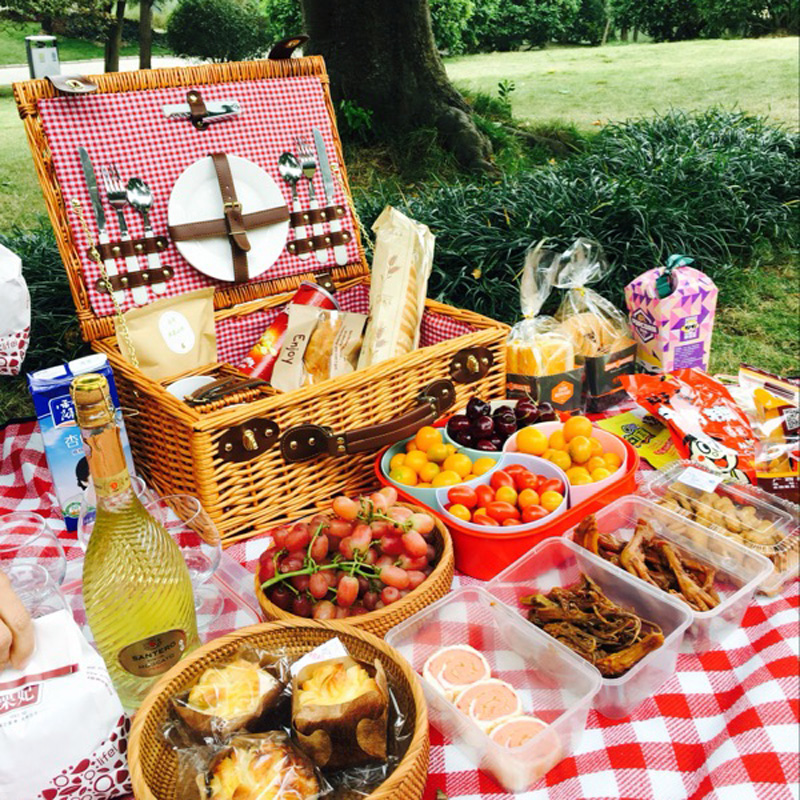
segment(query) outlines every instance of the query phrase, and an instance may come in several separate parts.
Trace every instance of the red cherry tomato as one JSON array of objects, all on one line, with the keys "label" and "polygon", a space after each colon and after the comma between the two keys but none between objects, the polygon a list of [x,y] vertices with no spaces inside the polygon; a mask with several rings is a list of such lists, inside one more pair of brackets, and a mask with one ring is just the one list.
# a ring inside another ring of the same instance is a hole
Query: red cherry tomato
[{"label": "red cherry tomato", "polygon": [[556,478],[546,480],[542,481],[538,490],[540,495],[547,491],[553,491],[563,495],[565,494],[563,481]]},{"label": "red cherry tomato", "polygon": [[506,527],[520,524],[520,521],[518,519],[510,518],[505,520],[501,523],[501,525]]},{"label": "red cherry tomato", "polygon": [[537,521],[548,515],[548,511],[539,505],[531,505],[524,509],[522,513],[522,519],[524,523],[529,523]]},{"label": "red cherry tomato", "polygon": [[511,475],[503,470],[497,470],[491,474],[490,483],[491,487],[496,490],[502,486],[514,487],[514,481]]},{"label": "red cherry tomato", "polygon": [[486,506],[486,514],[497,522],[501,523],[505,520],[511,518],[518,520],[520,517],[520,510],[510,503],[501,501],[493,501]]},{"label": "red cherry tomato", "polygon": [[449,489],[448,494],[449,501],[453,504],[462,505],[469,509],[475,508],[478,504],[478,495],[474,488],[466,486],[454,486]]},{"label": "red cherry tomato", "polygon": [[540,481],[540,476],[534,474],[527,470],[525,471],[514,475],[514,479],[517,490],[519,493],[525,489],[532,489],[537,492]]},{"label": "red cherry tomato", "polygon": [[528,470],[521,464],[511,464],[503,468],[503,470],[513,477],[517,474],[521,472],[527,472]]},{"label": "red cherry tomato", "polygon": [[473,515],[472,523],[483,526],[496,526],[497,522],[489,517],[488,515],[482,513]]},{"label": "red cherry tomato", "polygon": [[478,507],[486,507],[490,502],[494,501],[495,493],[494,489],[490,486],[485,484],[482,484],[475,487]]}]

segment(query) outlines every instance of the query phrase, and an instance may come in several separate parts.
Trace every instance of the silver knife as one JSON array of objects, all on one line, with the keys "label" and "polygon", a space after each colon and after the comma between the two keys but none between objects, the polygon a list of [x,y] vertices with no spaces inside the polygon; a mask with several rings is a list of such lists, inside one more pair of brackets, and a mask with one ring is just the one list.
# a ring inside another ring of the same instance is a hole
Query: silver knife
[{"label": "silver knife", "polygon": [[[228,118],[241,112],[241,104],[235,100],[211,100],[205,102],[207,113],[206,120],[210,122]],[[178,103],[176,104],[170,104],[163,107],[164,116],[170,119],[187,119],[191,117],[191,111],[188,103]]]},{"label": "silver knife", "polygon": [[[316,149],[326,197],[326,206],[332,206],[335,202],[335,187],[331,167],[326,148],[321,132],[314,126],[312,130]],[[341,244],[334,247],[334,255],[336,263],[341,266],[346,265],[348,260],[346,246]],[[334,217],[329,220],[329,224],[331,233],[338,232],[343,229],[340,217]]]},{"label": "silver knife", "polygon": [[[89,155],[84,147],[79,147],[78,151],[86,183],[99,233],[98,240],[100,244],[107,244],[110,240],[107,232],[104,209],[101,201],[95,174]],[[103,260],[108,277],[116,276],[119,272],[114,258]],[[119,305],[125,301],[125,293],[121,290],[116,290],[112,295]]]}]

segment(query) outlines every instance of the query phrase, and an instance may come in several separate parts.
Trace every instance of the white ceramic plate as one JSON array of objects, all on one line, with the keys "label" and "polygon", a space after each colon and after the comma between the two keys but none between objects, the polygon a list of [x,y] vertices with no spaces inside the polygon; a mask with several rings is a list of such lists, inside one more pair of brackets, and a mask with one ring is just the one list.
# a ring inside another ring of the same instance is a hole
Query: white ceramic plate
[{"label": "white ceramic plate", "polygon": [[[211,156],[196,161],[184,170],[173,186],[168,205],[168,219],[171,226],[222,218],[222,204],[219,186]],[[286,204],[278,186],[268,173],[254,163],[238,156],[227,155],[238,199],[245,214]],[[234,281],[234,274],[231,250],[227,235],[213,238],[176,242],[179,253],[198,271],[217,280]],[[274,264],[286,243],[289,225],[287,221],[248,231],[247,235],[252,247],[248,254],[248,271],[251,278],[259,276]]]}]

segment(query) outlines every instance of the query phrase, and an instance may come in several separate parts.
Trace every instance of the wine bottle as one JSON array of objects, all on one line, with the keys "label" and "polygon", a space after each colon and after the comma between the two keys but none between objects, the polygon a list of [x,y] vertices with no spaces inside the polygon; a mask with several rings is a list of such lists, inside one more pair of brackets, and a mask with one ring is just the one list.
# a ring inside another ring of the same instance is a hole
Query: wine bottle
[{"label": "wine bottle", "polygon": [[187,652],[198,644],[196,618],[190,577],[180,550],[163,525],[146,510],[134,492],[126,464],[106,378],[95,373],[76,376],[70,386],[96,496],[96,519],[87,547],[83,570],[83,595],[88,624],[122,702],[127,709],[135,709],[140,705],[152,684]]}]

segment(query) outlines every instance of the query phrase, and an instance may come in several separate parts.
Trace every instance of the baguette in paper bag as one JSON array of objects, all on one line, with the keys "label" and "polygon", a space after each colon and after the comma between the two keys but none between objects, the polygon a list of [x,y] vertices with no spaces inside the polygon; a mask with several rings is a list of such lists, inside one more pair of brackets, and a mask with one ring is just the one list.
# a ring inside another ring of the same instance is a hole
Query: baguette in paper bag
[{"label": "baguette in paper bag", "polygon": [[370,293],[370,317],[360,354],[358,370],[413,351],[418,345],[428,281],[432,267],[435,238],[427,226],[412,220],[393,207],[387,206],[372,226],[376,239]]}]

